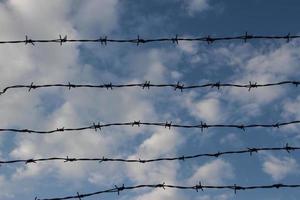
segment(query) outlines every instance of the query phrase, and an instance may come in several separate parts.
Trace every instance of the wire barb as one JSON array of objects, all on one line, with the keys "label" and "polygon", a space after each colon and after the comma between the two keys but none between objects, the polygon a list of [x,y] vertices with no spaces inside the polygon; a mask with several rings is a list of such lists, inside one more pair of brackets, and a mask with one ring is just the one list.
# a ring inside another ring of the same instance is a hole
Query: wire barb
[{"label": "wire barb", "polygon": [[25,37],[25,42],[24,40],[25,45],[30,44],[34,46],[35,46],[35,45],[33,40],[28,38],[27,34]]},{"label": "wire barb", "polygon": [[100,37],[99,41],[101,45],[105,45],[106,47],[107,43],[107,36],[102,37],[104,38]]},{"label": "wire barb", "polygon": [[58,40],[60,44],[61,47],[63,44],[64,43],[68,42],[67,41],[67,35],[66,35],[62,38],[61,34],[60,36],[59,34],[59,39]]},{"label": "wire barb", "polygon": [[175,86],[174,87],[175,92],[178,88],[181,92],[183,92],[184,86],[184,84],[180,84],[179,80]]}]

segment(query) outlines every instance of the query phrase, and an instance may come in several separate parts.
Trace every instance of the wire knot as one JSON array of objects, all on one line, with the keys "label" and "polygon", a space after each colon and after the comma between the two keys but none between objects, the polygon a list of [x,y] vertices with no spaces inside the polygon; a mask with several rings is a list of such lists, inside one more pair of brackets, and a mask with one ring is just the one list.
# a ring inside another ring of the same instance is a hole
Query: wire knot
[{"label": "wire knot", "polygon": [[165,191],[165,182],[161,183],[163,184],[158,184],[154,187],[163,188]]},{"label": "wire knot", "polygon": [[211,87],[214,88],[215,87],[219,90],[221,86],[220,80],[219,82],[213,83]]},{"label": "wire knot", "polygon": [[277,188],[278,190],[279,188],[285,186],[283,184],[277,183],[279,184],[274,184],[273,187]]},{"label": "wire knot", "polygon": [[56,130],[57,132],[61,132],[65,131],[64,127],[60,128],[57,128]]},{"label": "wire knot", "polygon": [[245,188],[242,188],[244,187],[238,186],[235,184],[234,183],[233,190],[234,188],[234,192],[236,195],[237,190],[241,190]]},{"label": "wire knot", "polygon": [[278,123],[271,125],[276,128],[280,128],[280,124]]},{"label": "wire knot", "polygon": [[178,35],[176,34],[177,35],[173,38],[171,38],[172,42],[172,43],[176,44],[174,43],[178,44]]},{"label": "wire knot", "polygon": [[111,89],[112,91],[113,87],[111,82],[108,84],[104,84],[104,88],[105,86],[107,90]]},{"label": "wire knot", "polygon": [[107,36],[102,37],[104,38],[100,37],[99,41],[101,45],[105,45],[106,47],[107,43]]},{"label": "wire knot", "polygon": [[182,92],[184,88],[184,84],[180,84],[179,80],[175,86],[174,85],[174,90],[177,90],[178,89]]},{"label": "wire knot", "polygon": [[289,43],[291,39],[290,34],[289,32],[285,37],[286,38],[286,42]]},{"label": "wire knot", "polygon": [[36,163],[36,160],[32,159],[27,159],[29,160],[26,160],[25,164],[34,163]]},{"label": "wire knot", "polygon": [[166,129],[168,127],[169,129],[169,131],[172,125],[172,121],[168,122],[169,121],[166,121],[165,126]]},{"label": "wire knot", "polygon": [[250,89],[253,88],[257,88],[258,86],[257,87],[257,82],[253,83],[250,81],[249,80],[248,91],[252,90]]},{"label": "wire knot", "polygon": [[25,39],[25,45],[29,44],[33,44],[31,45],[35,46],[34,42],[31,38],[30,40],[26,34]]},{"label": "wire knot", "polygon": [[37,87],[37,85],[36,87],[32,81],[29,87],[28,92],[32,91],[30,90],[32,89],[36,89]]},{"label": "wire knot", "polygon": [[80,200],[81,200],[81,197],[84,197],[78,193],[80,192],[77,192],[77,198]]},{"label": "wire knot", "polygon": [[143,89],[147,88],[150,89],[150,81],[145,81],[145,83],[143,83],[142,88]]},{"label": "wire knot", "polygon": [[208,44],[212,44],[215,40],[216,39],[212,38],[208,35],[205,39]]},{"label": "wire knot", "polygon": [[93,127],[95,130],[96,132],[98,128],[101,132],[101,126],[99,121],[97,124],[93,123]]},{"label": "wire knot", "polygon": [[75,85],[70,83],[69,81],[68,83],[68,87],[69,91],[71,88],[75,88],[76,86]]},{"label": "wire knot", "polygon": [[140,43],[145,43],[146,41],[145,40],[140,38],[138,34],[138,37],[136,41],[138,47]]},{"label": "wire knot", "polygon": [[258,150],[257,148],[247,148],[250,154],[251,157],[254,151],[255,152],[256,152],[257,154]]},{"label": "wire knot", "polygon": [[63,43],[67,42],[67,35],[66,35],[62,38],[61,34],[60,36],[59,34],[59,39],[58,40],[61,46],[62,46]]},{"label": "wire knot", "polygon": [[294,150],[294,148],[289,146],[289,145],[290,144],[286,143],[285,147],[284,147],[287,152],[290,153],[291,150]]},{"label": "wire knot", "polygon": [[245,131],[245,125],[243,124],[239,125],[236,127],[242,130]]},{"label": "wire knot", "polygon": [[140,120],[138,121],[131,122],[133,123],[131,124],[133,128],[134,125],[138,125],[136,126],[140,127],[140,122],[141,124]]},{"label": "wire knot", "polygon": [[103,156],[99,161],[99,163],[106,161],[108,161],[108,158],[106,158]]},{"label": "wire knot", "polygon": [[125,189],[124,183],[121,187],[118,187],[116,184],[115,187],[116,191],[117,190],[118,195],[121,193],[119,192]]},{"label": "wire knot", "polygon": [[184,161],[185,160],[185,156],[182,156],[177,159],[180,160]]},{"label": "wire knot", "polygon": [[203,187],[201,183],[201,181],[199,181],[199,183],[195,185],[195,189],[197,193],[200,188],[203,192],[204,191],[203,188]]},{"label": "wire knot", "polygon": [[248,32],[245,32],[245,34],[244,38],[243,38],[245,43],[246,43],[248,39],[252,39],[254,37],[252,35],[248,35]]},{"label": "wire knot", "polygon": [[297,88],[300,83],[299,81],[293,81],[292,84],[294,84]]},{"label": "wire knot", "polygon": [[203,123],[201,120],[200,125],[201,131],[202,133],[204,129],[209,127],[208,126],[204,121]]},{"label": "wire knot", "polygon": [[73,162],[78,160],[75,158],[69,158],[68,156],[66,157],[64,162]]},{"label": "wire knot", "polygon": [[219,151],[216,153],[212,155],[217,158],[222,154],[219,152]]}]

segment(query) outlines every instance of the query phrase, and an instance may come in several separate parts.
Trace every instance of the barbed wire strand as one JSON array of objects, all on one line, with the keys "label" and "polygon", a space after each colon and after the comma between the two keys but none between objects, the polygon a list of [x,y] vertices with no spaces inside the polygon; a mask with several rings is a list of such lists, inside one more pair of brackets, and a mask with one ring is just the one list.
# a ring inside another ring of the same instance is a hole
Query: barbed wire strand
[{"label": "barbed wire strand", "polygon": [[141,38],[138,34],[137,38],[131,39],[110,39],[106,36],[93,39],[68,39],[67,34],[63,37],[59,34],[59,38],[53,39],[32,39],[26,35],[24,40],[4,40],[0,41],[0,44],[18,44],[22,43],[26,45],[29,44],[35,46],[36,43],[57,43],[61,45],[61,46],[65,43],[98,43],[105,46],[109,43],[132,43],[138,46],[142,44],[148,43],[159,42],[170,42],[174,44],[178,44],[182,41],[197,42],[204,42],[208,44],[211,44],[218,41],[222,41],[239,40],[245,42],[252,40],[284,40],[289,43],[292,39],[296,39],[300,38],[300,35],[291,35],[290,33],[283,35],[252,35],[247,32],[245,34],[237,36],[219,37],[213,37],[209,35],[202,37],[180,37],[176,34],[175,37],[155,38],[149,39]]},{"label": "barbed wire strand", "polygon": [[122,88],[139,87],[143,89],[147,88],[148,89],[155,87],[158,88],[163,88],[168,87],[181,91],[189,89],[204,88],[208,87],[215,88],[219,89],[223,87],[227,87],[246,88],[249,92],[253,88],[270,87],[274,86],[287,85],[294,85],[297,87],[300,83],[300,81],[284,81],[271,83],[261,84],[256,83],[258,82],[253,82],[249,81],[249,84],[242,84],[224,83],[218,82],[214,83],[210,83],[195,85],[188,85],[186,86],[182,83],[178,82],[175,84],[151,84],[150,81],[145,81],[144,83],[124,84],[114,84],[110,83],[104,84],[71,84],[70,82],[67,84],[45,84],[41,85],[35,84],[33,82],[29,85],[15,85],[9,86],[3,89],[0,93],[1,95],[12,89],[25,88],[29,91],[36,89],[43,88],[58,87],[62,87],[70,89],[73,88],[94,88],[111,90],[114,88]]},{"label": "barbed wire strand", "polygon": [[204,185],[200,182],[197,184],[193,186],[175,185],[170,185],[163,182],[164,183],[156,184],[147,184],[132,186],[124,186],[126,185],[119,186],[115,185],[113,188],[99,191],[91,193],[79,194],[77,191],[77,194],[73,196],[69,196],[52,198],[44,198],[42,199],[35,197],[35,200],[57,200],[76,199],[80,199],[91,196],[107,193],[116,193],[119,195],[121,191],[130,190],[140,189],[145,188],[153,188],[151,189],[160,188],[164,189],[169,188],[183,190],[195,190],[197,193],[199,190],[204,191],[204,189],[226,189],[233,190],[236,195],[236,192],[241,190],[246,191],[244,190],[266,189],[272,189],[277,188],[275,189],[284,188],[299,188],[300,184],[280,184],[282,183],[267,185],[242,186],[236,184],[232,185]]},{"label": "barbed wire strand", "polygon": [[240,129],[244,131],[249,128],[278,128],[294,124],[299,124],[300,120],[296,120],[294,121],[284,122],[280,122],[272,124],[216,124],[205,124],[207,123],[201,121],[201,123],[199,124],[193,125],[173,124],[172,121],[168,122],[169,121],[163,122],[143,122],[139,121],[127,122],[117,122],[113,123],[101,124],[100,122],[96,123],[91,124],[93,125],[74,128],[66,128],[64,127],[51,130],[36,130],[28,129],[6,128],[0,128],[0,132],[6,132],[25,133],[48,134],[50,134],[58,132],[64,132],[79,131],[88,130],[90,129],[95,131],[100,130],[105,127],[110,127],[131,126],[129,127],[138,126],[136,127],[145,126],[151,126],[164,127],[170,129],[172,128],[170,127],[178,128],[195,129],[201,129],[202,133],[204,129],[213,128],[236,128]]},{"label": "barbed wire strand", "polygon": [[83,158],[61,157],[40,158],[36,159],[32,158],[33,159],[22,159],[2,161],[0,159],[0,164],[6,164],[23,163],[27,164],[31,163],[35,163],[49,161],[56,161],[54,160],[68,162],[91,161],[96,161],[100,163],[105,162],[115,162],[138,163],[146,163],[164,161],[173,161],[182,160],[182,161],[203,157],[216,157],[216,158],[224,155],[235,154],[249,154],[251,157],[253,153],[257,153],[261,151],[286,151],[289,153],[296,150],[300,150],[300,147],[292,147],[287,144],[283,147],[253,147],[240,150],[235,150],[212,153],[206,153],[191,155],[186,155],[175,157],[167,157],[151,159],[132,159],[112,158],[108,158],[104,157],[100,158]]}]

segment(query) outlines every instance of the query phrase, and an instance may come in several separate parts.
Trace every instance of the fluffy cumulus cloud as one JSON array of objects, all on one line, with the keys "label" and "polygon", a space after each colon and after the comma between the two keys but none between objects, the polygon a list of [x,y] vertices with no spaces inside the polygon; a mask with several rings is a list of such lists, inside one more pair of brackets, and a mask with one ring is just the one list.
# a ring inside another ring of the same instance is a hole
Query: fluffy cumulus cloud
[{"label": "fluffy cumulus cloud", "polygon": [[[210,123],[216,122],[223,121],[223,119],[226,115],[226,111],[223,108],[223,106],[218,94],[213,92],[212,93],[208,93],[205,97],[202,96],[198,97],[197,93],[191,92],[189,94],[185,96],[183,100],[184,102],[183,107],[185,107],[189,112],[192,116],[199,120],[203,120]],[[182,101],[182,99],[179,100]]]},{"label": "fluffy cumulus cloud", "polygon": [[272,177],[275,181],[279,181],[285,178],[290,175],[295,174],[297,174],[299,169],[299,165],[295,159],[293,158],[288,157],[278,158],[274,156],[268,156],[263,163],[263,171]]},{"label": "fluffy cumulus cloud", "polygon": [[221,185],[226,180],[234,178],[234,170],[230,163],[221,159],[217,159],[203,165],[199,167],[189,179],[188,182],[192,184],[195,184],[199,182],[200,179],[203,184]]}]

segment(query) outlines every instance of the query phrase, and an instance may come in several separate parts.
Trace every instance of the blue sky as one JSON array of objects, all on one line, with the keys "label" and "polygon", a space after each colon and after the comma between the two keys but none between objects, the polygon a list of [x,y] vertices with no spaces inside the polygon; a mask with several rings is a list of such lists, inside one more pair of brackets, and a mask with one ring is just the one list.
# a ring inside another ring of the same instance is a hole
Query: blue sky
[{"label": "blue sky", "polygon": [[[110,44],[104,47],[97,44],[66,44],[61,47],[57,44],[15,45],[0,45],[0,83],[2,88],[12,84],[83,83],[138,83],[148,80],[152,83],[172,83],[199,84],[209,82],[247,83],[252,82],[264,83],[299,79],[300,42],[295,39],[288,43],[280,41],[219,42],[210,45],[194,42],[181,42],[177,45],[169,43],[154,43],[137,46],[132,44]],[[87,1],[65,1],[11,0],[0,2],[0,40],[22,40],[27,35],[36,39],[58,38],[59,34],[74,38],[96,38],[106,35],[110,38],[135,38],[139,35],[146,38],[184,36],[188,37],[205,36],[231,36],[245,34],[282,35],[299,33],[299,2],[295,0],[253,1],[180,0],[150,1],[91,0]],[[254,89],[252,90],[225,88],[219,90],[212,88],[188,90],[181,93],[168,88],[144,90],[136,88],[107,90],[51,88],[31,91],[13,90],[0,97],[0,114],[1,128],[14,127],[44,130],[66,127],[86,126],[94,122],[124,122],[137,120],[154,122],[171,121],[175,123],[194,124],[204,121],[208,123],[270,123],[300,119],[300,96],[297,88],[290,86]],[[74,163],[52,162],[29,164],[4,165],[0,167],[0,199],[28,199],[65,196],[80,193],[88,193],[120,185],[152,184],[165,182],[169,184],[194,185],[200,181],[204,184],[223,185],[252,185],[280,183],[299,184],[299,157],[297,152],[265,152],[252,155],[231,155],[218,158],[204,158],[185,161],[144,164],[102,163]],[[210,129],[201,134],[201,130],[167,129],[157,127],[107,128],[100,132],[88,131],[43,136],[30,134],[4,133],[0,135],[0,160],[57,156],[82,157],[148,158],[184,155],[268,146],[281,147],[288,143],[292,146],[300,146],[299,126],[289,126],[281,129],[251,129],[244,131],[233,129]],[[138,200],[159,199],[191,199],[206,200],[249,199],[296,199],[300,194],[298,189],[241,191],[234,195],[233,191],[208,191],[200,192],[167,190],[141,190],[92,197],[85,199],[134,199]]]}]

